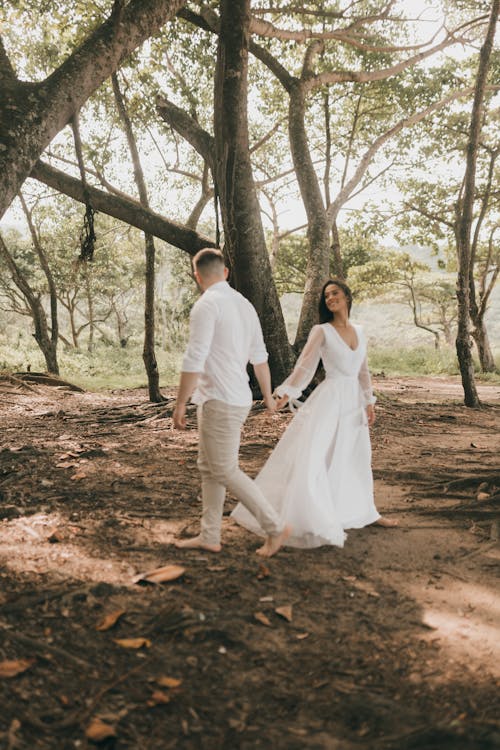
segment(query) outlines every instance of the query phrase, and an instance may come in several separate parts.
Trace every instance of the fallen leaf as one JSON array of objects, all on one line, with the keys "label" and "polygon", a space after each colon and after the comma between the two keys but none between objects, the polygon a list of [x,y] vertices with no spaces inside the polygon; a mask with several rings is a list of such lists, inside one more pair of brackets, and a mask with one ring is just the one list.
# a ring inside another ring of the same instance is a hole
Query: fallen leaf
[{"label": "fallen leaf", "polygon": [[170,703],[171,697],[163,691],[158,690],[153,692],[147,702],[147,705],[153,707],[160,704],[165,704]]},{"label": "fallen leaf", "polygon": [[85,732],[86,737],[92,741],[97,743],[101,742],[110,737],[116,737],[116,731],[114,727],[107,723],[96,717],[92,719]]},{"label": "fallen leaf", "polygon": [[302,640],[310,636],[308,632],[304,632],[304,633],[297,634],[296,637],[297,640]]},{"label": "fallen leaf", "polygon": [[478,492],[477,496],[477,500],[480,501],[485,501],[489,499],[490,498],[490,494],[486,492]]},{"label": "fallen leaf", "polygon": [[271,627],[271,623],[269,619],[264,613],[259,611],[254,614],[254,618],[259,622],[264,625]]},{"label": "fallen leaf", "polygon": [[359,580],[354,583],[356,588],[366,593],[370,596],[378,598],[381,597],[379,593],[370,582],[364,582]]},{"label": "fallen leaf", "polygon": [[96,631],[106,631],[113,627],[121,616],[125,613],[125,610],[121,609],[120,610],[116,610],[106,615],[99,623],[96,627]]},{"label": "fallen leaf", "polygon": [[76,473],[70,477],[71,480],[76,481],[86,478],[87,474],[85,472],[81,471]]},{"label": "fallen leaf", "polygon": [[262,562],[259,566],[259,569],[257,575],[257,579],[260,580],[270,577],[271,574],[269,568],[265,565]]},{"label": "fallen leaf", "polygon": [[284,605],[286,606],[279,607],[275,609],[275,613],[289,622],[293,621],[292,620],[292,606],[290,605]]},{"label": "fallen leaf", "polygon": [[114,639],[114,642],[124,648],[137,649],[144,647],[150,647],[152,643],[149,639],[142,637],[137,638],[119,639]]},{"label": "fallen leaf", "polygon": [[55,528],[50,534],[47,538],[48,543],[58,543],[64,541],[64,539],[63,532],[59,529]]},{"label": "fallen leaf", "polygon": [[182,683],[181,679],[166,676],[162,676],[156,679],[157,684],[163,687],[171,688],[175,688],[179,687]]},{"label": "fallen leaf", "polygon": [[154,583],[161,583],[175,580],[180,577],[185,573],[185,568],[181,566],[173,564],[163,566],[137,575],[133,580],[134,584],[143,581]]},{"label": "fallen leaf", "polygon": [[36,659],[18,659],[16,660],[5,660],[0,663],[0,678],[12,678],[24,672],[31,667],[35,660]]}]

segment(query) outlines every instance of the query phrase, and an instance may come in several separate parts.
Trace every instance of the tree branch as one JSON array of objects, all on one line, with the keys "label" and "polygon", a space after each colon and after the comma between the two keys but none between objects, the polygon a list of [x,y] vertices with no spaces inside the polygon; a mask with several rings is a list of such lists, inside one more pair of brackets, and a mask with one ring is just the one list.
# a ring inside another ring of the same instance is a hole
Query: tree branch
[{"label": "tree branch", "polygon": [[[114,217],[143,231],[147,232],[172,245],[193,255],[199,250],[205,247],[215,247],[215,242],[182,225],[166,219],[160,215],[143,207],[136,200],[106,193],[92,186],[87,186],[93,206],[96,210]],[[31,172],[31,177],[67,195],[80,202],[85,203],[82,185],[80,181],[39,160]]]}]

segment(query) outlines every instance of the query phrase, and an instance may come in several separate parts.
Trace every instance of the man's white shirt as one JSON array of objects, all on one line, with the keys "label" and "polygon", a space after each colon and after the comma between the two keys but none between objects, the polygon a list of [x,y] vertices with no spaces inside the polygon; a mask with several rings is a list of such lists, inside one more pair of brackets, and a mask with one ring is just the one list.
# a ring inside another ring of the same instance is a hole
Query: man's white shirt
[{"label": "man's white shirt", "polygon": [[231,288],[226,281],[221,281],[209,286],[192,308],[190,316],[190,335],[182,366],[182,372],[200,373],[198,384],[191,399],[192,403],[201,404],[208,400],[215,399],[236,406],[249,406],[253,400],[246,368],[249,361],[254,365],[266,362],[268,357],[259,320],[255,308],[243,295]]}]

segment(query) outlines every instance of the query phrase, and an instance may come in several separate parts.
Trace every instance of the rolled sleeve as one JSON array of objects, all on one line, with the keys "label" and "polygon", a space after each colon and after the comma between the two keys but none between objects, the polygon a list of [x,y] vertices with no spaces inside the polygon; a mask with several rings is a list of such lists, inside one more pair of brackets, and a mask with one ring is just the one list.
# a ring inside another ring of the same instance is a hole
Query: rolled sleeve
[{"label": "rolled sleeve", "polygon": [[218,310],[216,304],[211,300],[202,298],[193,306],[190,316],[190,334],[187,348],[183,358],[182,367],[182,372],[194,372],[199,373],[203,372],[206,360],[210,352],[211,345],[214,334]]},{"label": "rolled sleeve", "polygon": [[259,319],[254,309],[254,329],[251,344],[249,360],[252,365],[258,365],[267,362],[268,358],[268,353],[264,342],[263,335]]}]

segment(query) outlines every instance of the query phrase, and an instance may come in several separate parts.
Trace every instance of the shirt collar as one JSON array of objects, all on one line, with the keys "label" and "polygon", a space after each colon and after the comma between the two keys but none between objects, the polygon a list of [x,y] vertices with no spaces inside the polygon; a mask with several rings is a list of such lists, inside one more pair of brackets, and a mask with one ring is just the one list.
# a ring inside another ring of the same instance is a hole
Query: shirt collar
[{"label": "shirt collar", "polygon": [[215,283],[206,289],[204,293],[210,292],[210,291],[214,290],[214,291],[219,289],[222,290],[227,289],[225,288],[230,288],[228,283],[225,279]]}]

